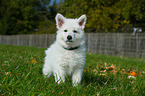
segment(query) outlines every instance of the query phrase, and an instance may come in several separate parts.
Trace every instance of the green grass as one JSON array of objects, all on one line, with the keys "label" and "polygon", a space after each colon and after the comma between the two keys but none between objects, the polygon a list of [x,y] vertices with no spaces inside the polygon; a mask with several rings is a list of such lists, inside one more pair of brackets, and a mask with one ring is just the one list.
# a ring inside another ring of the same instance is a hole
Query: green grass
[{"label": "green grass", "polygon": [[[25,47],[15,46],[0,45],[0,95],[5,95],[5,96],[9,95],[14,96],[12,95],[29,96],[37,95],[44,96],[44,95],[51,96],[57,96],[55,95],[64,96],[87,96],[91,95],[106,96],[110,95],[113,96],[141,96],[145,95],[145,60],[141,59],[126,58],[113,56],[97,55],[87,54],[87,59],[84,73],[83,78],[81,83],[82,84],[77,87],[72,87],[71,79],[67,79],[65,83],[59,85],[54,82],[54,78],[53,76],[49,78],[44,78],[43,74],[42,73],[42,68],[45,55],[44,52],[45,49],[43,48]],[[138,74],[137,75],[136,79],[130,79],[126,78],[128,77],[127,71],[128,73],[130,71],[134,71]],[[116,69],[112,69],[116,71],[116,73],[115,73],[111,71],[105,71],[103,70],[107,70],[105,68],[109,67],[113,64],[114,65]],[[122,69],[126,70],[125,74],[121,73]],[[102,75],[102,70],[104,72]]]}]

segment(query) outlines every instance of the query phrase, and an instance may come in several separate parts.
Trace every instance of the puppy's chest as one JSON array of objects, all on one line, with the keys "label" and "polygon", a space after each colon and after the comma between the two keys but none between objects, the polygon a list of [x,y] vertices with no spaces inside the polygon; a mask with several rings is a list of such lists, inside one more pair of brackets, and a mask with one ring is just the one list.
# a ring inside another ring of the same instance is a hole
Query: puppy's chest
[{"label": "puppy's chest", "polygon": [[81,62],[83,64],[85,63],[83,63],[85,59],[85,55],[84,57],[82,53],[79,53],[71,51],[67,51],[66,53],[65,51],[62,57],[62,62],[64,63],[63,66],[65,67],[69,67],[67,68],[71,67],[69,68],[76,67],[79,65],[81,65]]}]

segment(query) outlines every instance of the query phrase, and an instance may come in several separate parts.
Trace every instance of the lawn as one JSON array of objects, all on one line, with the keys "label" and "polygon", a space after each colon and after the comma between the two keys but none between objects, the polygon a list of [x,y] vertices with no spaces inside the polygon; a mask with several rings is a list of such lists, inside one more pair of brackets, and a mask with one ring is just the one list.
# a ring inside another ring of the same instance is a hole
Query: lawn
[{"label": "lawn", "polygon": [[[55,95],[64,96],[88,96],[92,95],[97,96],[109,96],[107,95],[116,96],[145,96],[145,60],[143,59],[138,59],[119,57],[102,55],[94,54],[87,54],[86,66],[85,67],[83,78],[81,83],[82,84],[77,87],[72,87],[71,79],[67,78],[66,82],[64,83],[59,85],[54,82],[54,78],[53,76],[49,78],[44,78],[43,74],[42,73],[42,68],[45,55],[44,52],[45,49],[43,48],[28,47],[12,46],[4,45],[0,45],[0,95],[5,96],[9,95],[14,96],[12,95],[29,96],[38,96],[36,95],[43,96],[45,95],[50,96],[57,96]],[[128,76],[131,76],[135,78],[128,78]]]}]

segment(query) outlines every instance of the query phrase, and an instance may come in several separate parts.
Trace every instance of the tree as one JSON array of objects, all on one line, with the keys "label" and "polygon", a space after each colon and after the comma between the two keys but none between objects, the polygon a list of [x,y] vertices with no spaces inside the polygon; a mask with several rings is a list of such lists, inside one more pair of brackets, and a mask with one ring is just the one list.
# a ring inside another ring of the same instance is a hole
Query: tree
[{"label": "tree", "polygon": [[40,20],[40,15],[39,11],[42,10],[43,10],[42,5],[41,5],[43,1],[47,1],[45,0],[1,0],[0,3],[1,8],[0,9],[0,34],[5,34],[9,35],[14,34],[26,34],[30,32],[30,31],[34,31],[38,26],[41,19]]},{"label": "tree", "polygon": [[145,18],[144,20],[145,16],[145,0],[120,0],[120,3],[119,1],[117,5],[116,3],[116,6],[120,6],[120,7],[122,14],[122,15],[125,20],[129,20],[131,24],[134,24],[132,25],[136,26],[136,24],[145,22]]},{"label": "tree", "polygon": [[[109,31],[114,32],[128,25],[130,25],[134,26],[138,24],[138,23],[142,23],[145,21],[144,16],[145,18],[145,1],[143,0],[65,0],[64,4],[62,4],[59,10],[59,12],[63,14],[68,17],[75,17],[75,18],[82,14],[86,14],[88,19],[86,26],[87,28],[91,28],[96,29],[96,32],[100,32],[103,31],[107,32]],[[142,25],[141,27],[143,27]]]}]

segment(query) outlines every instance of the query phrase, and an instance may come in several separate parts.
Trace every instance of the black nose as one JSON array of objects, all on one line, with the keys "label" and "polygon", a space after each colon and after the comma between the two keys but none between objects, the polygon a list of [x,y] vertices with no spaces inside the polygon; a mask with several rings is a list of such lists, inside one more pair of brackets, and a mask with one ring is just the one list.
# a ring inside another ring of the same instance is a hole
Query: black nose
[{"label": "black nose", "polygon": [[68,40],[72,40],[72,36],[68,35],[67,38]]}]

